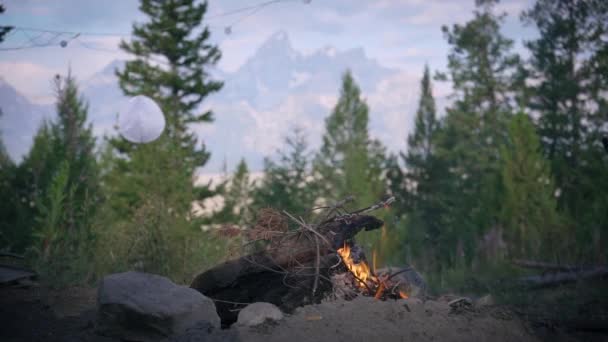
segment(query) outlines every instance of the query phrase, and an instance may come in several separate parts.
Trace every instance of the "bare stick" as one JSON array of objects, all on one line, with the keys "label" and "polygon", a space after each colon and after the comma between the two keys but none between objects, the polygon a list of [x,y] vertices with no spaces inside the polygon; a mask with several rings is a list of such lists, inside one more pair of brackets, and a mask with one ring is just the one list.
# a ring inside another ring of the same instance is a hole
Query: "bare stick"
[{"label": "bare stick", "polygon": [[318,238],[315,234],[314,236],[316,248],[315,272],[315,276],[312,291],[313,296],[315,295],[318,285],[319,280],[320,264],[320,250]]},{"label": "bare stick", "polygon": [[383,201],[381,201],[371,206],[357,210],[349,214],[362,214],[370,212],[381,208],[386,207],[395,202],[395,198],[396,197],[392,196],[387,199]]}]

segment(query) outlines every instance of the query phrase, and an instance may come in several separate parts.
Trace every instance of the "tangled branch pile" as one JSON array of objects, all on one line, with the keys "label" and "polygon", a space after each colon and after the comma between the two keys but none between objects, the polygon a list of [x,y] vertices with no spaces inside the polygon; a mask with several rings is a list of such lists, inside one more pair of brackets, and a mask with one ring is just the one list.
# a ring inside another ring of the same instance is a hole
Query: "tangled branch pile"
[{"label": "tangled branch pile", "polygon": [[[261,301],[273,303],[288,311],[305,304],[319,301],[329,296],[353,297],[359,293],[381,299],[405,297],[408,280],[404,276],[410,269],[385,270],[377,274],[368,268],[364,252],[355,242],[355,236],[362,230],[374,230],[383,226],[383,221],[368,214],[372,211],[388,206],[394,201],[392,197],[369,207],[349,212],[343,207],[354,198],[349,197],[333,205],[310,209],[317,212],[316,220],[309,222],[286,211],[281,212],[271,209],[260,210],[256,224],[248,232],[249,240],[246,245],[253,248],[253,252],[237,259],[225,262],[197,276],[191,286],[214,300],[225,325],[235,320],[239,309],[249,303]],[[366,268],[365,280],[357,269]]]}]

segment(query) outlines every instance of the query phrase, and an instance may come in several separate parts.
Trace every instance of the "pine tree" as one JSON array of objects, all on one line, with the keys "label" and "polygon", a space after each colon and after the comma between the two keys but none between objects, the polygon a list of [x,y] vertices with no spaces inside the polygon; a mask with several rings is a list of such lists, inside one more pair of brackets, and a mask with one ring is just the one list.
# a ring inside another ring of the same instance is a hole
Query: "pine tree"
[{"label": "pine tree", "polygon": [[210,155],[202,148],[196,149],[197,140],[194,134],[188,131],[188,124],[210,122],[213,118],[210,111],[200,113],[199,106],[208,95],[221,89],[222,82],[210,80],[207,68],[214,65],[219,61],[221,54],[217,47],[209,43],[210,33],[209,29],[201,24],[207,9],[207,1],[197,4],[192,0],[141,0],[140,10],[151,19],[146,23],[133,25],[133,38],[131,42],[122,41],[120,45],[123,50],[133,55],[135,59],[127,62],[123,71],[117,71],[120,87],[126,95],[147,95],[159,104],[167,119],[166,135],[170,140],[186,149],[187,160],[183,162],[184,166],[193,167],[203,166]]},{"label": "pine tree", "polygon": [[10,239],[11,247],[20,252],[25,251],[28,247],[37,252],[32,255],[41,274],[53,275],[53,280],[76,281],[87,272],[85,263],[92,257],[91,248],[93,242],[92,221],[99,197],[98,182],[98,170],[94,152],[95,141],[91,125],[87,123],[87,104],[79,93],[75,79],[69,74],[65,77],[55,76],[55,88],[57,117],[52,120],[43,122],[34,138],[33,146],[22,162],[17,168],[14,179],[16,220],[11,224]]},{"label": "pine tree", "polygon": [[[366,103],[361,97],[361,93],[351,74],[348,70],[343,76],[340,97],[330,116],[325,119],[326,131],[323,136],[323,142],[320,150],[315,157],[314,168],[320,188],[320,197],[324,200],[331,203],[351,195],[356,199],[352,205],[355,208],[361,208],[376,202],[387,192],[384,172],[386,165],[385,149],[379,141],[370,139],[368,131],[369,109]],[[378,232],[364,232],[358,235],[358,241],[370,251],[377,250],[382,242],[382,234]]]},{"label": "pine tree", "polygon": [[608,44],[602,37],[608,29],[608,7],[605,1],[597,0],[584,1],[572,0],[538,0],[532,8],[524,13],[524,21],[537,27],[540,34],[539,38],[525,43],[531,53],[530,64],[532,78],[538,82],[532,82],[529,108],[539,116],[538,127],[545,154],[550,161],[557,187],[563,191],[558,201],[560,210],[568,212],[582,229],[577,229],[580,246],[592,244],[594,248],[584,248],[583,254],[596,256],[598,262],[603,262],[608,257],[605,252],[608,241],[608,216],[605,209],[608,204],[605,194],[608,190],[608,182],[604,175],[607,158],[601,147],[601,137],[608,122],[606,92],[608,88]]},{"label": "pine tree", "polygon": [[509,135],[510,145],[502,147],[501,154],[503,160],[502,177],[505,193],[503,198],[502,219],[507,235],[510,257],[540,258],[547,259],[566,254],[564,250],[559,250],[557,242],[567,240],[560,228],[563,224],[557,212],[556,194],[549,165],[542,155],[541,145],[533,124],[526,114],[518,113],[511,121],[509,128]]},{"label": "pine tree", "polygon": [[81,206],[88,202],[96,202],[98,194],[98,168],[94,149],[96,141],[92,129],[92,125],[88,122],[88,105],[80,94],[75,80],[69,72],[66,78],[56,76],[55,86],[57,101],[56,108],[58,116],[58,121],[50,126],[55,144],[53,153],[58,153],[59,160],[69,161],[68,188],[72,189],[74,197],[69,201],[66,207],[66,214],[68,218],[68,231],[73,233],[77,223],[81,224],[91,217],[83,217],[83,208],[87,215],[92,215],[95,205],[85,209]]},{"label": "pine tree", "polygon": [[230,223],[242,226],[251,222],[252,216],[251,208],[253,185],[250,179],[250,174],[245,160],[242,158],[229,182],[225,185],[223,193],[224,205],[223,209],[214,216],[214,222]]},{"label": "pine tree", "polygon": [[436,153],[437,133],[440,127],[436,114],[435,100],[432,94],[432,88],[429,68],[425,67],[420,89],[420,99],[415,118],[414,131],[409,135],[407,140],[408,146],[407,153],[401,155],[406,167],[403,191],[404,210],[407,214],[408,224],[412,229],[408,231],[408,245],[411,246],[410,250],[424,261],[424,267],[431,267],[429,260],[440,259],[440,255],[420,255],[427,251],[440,252],[439,241],[442,228],[437,200],[438,184],[440,183],[442,170],[438,165]]},{"label": "pine tree", "polygon": [[195,170],[205,165],[210,154],[199,144],[195,135],[190,129],[192,125],[212,121],[212,112],[199,109],[204,98],[221,88],[222,83],[210,79],[208,69],[217,63],[221,55],[217,47],[209,42],[210,32],[203,22],[208,2],[197,3],[193,0],[141,0],[140,9],[148,18],[147,22],[133,24],[133,39],[121,42],[121,48],[133,56],[122,71],[117,71],[120,87],[126,95],[145,95],[151,98],[161,107],[166,119],[166,128],[160,138],[148,144],[136,145],[119,138],[112,139],[111,144],[121,156],[114,158],[111,170],[105,177],[104,182],[109,198],[104,213],[115,229],[105,234],[102,245],[111,249],[125,261],[99,266],[110,271],[120,268],[135,268],[171,276],[177,280],[187,280],[195,269],[211,261],[209,239],[200,232],[201,217],[193,216],[192,206],[195,201],[201,202],[212,194],[208,186],[195,186],[193,180]]},{"label": "pine tree", "polygon": [[414,129],[413,133],[408,136],[408,145],[407,154],[401,154],[406,166],[406,176],[408,181],[412,186],[413,190],[409,199],[409,206],[413,211],[423,206],[425,198],[432,195],[432,191],[427,187],[434,181],[430,179],[433,168],[435,137],[438,126],[438,122],[436,116],[435,101],[432,94],[429,66],[425,67],[423,78],[421,81],[421,91],[418,109],[416,115]]},{"label": "pine tree", "polygon": [[[15,232],[13,226],[17,220],[17,207],[20,202],[17,193],[15,185],[16,170],[16,166],[8,154],[5,147],[2,137],[2,133],[0,130],[0,196],[3,200],[0,204],[0,249],[11,249],[15,246],[11,246],[17,239],[10,235]],[[0,118],[2,113],[0,110]]]},{"label": "pine tree", "polygon": [[381,181],[381,162],[383,158],[383,149],[379,142],[375,142],[370,139],[368,134],[369,108],[361,96],[360,90],[353,78],[351,72],[347,71],[344,75],[339,99],[331,114],[325,121],[326,131],[323,136],[323,141],[321,149],[315,159],[315,171],[319,174],[322,188],[320,195],[326,200],[333,201],[340,200],[352,194],[356,200],[354,205],[362,207],[377,200],[383,193]]},{"label": "pine tree", "polygon": [[269,158],[264,159],[264,175],[258,187],[254,190],[254,205],[257,209],[268,207],[287,211],[295,215],[305,215],[314,205],[318,192],[316,183],[312,181],[312,170],[307,141],[301,129],[296,128],[285,140],[286,149],[278,151],[278,158],[277,162]]},{"label": "pine tree", "polygon": [[[203,147],[198,147],[197,138],[189,129],[189,125],[212,121],[212,113],[208,111],[200,113],[198,107],[208,95],[219,90],[223,83],[210,80],[207,68],[216,64],[221,55],[217,47],[209,43],[210,33],[207,27],[201,24],[207,8],[207,3],[195,4],[194,0],[141,0],[140,10],[149,17],[149,22],[134,25],[132,42],[121,41],[121,47],[136,58],[128,62],[123,71],[117,71],[120,87],[126,95],[147,95],[158,103],[166,117],[167,125],[164,133],[158,141],[138,148],[122,139],[113,139],[112,144],[129,157],[126,161],[121,161],[121,171],[136,178],[145,176],[137,174],[148,166],[153,165],[162,169],[174,169],[176,178],[165,178],[170,187],[157,187],[155,190],[173,192],[181,190],[193,197],[184,199],[180,210],[186,210],[191,200],[201,200],[210,193],[208,188],[191,188],[192,178],[195,169],[203,166],[209,158],[209,153]],[[125,190],[120,191],[126,204],[135,205],[141,197],[137,194],[147,190],[135,188],[129,191]],[[141,165],[135,165],[135,160],[139,160]]]},{"label": "pine tree", "polygon": [[444,26],[443,31],[451,48],[448,58],[449,75],[453,85],[455,102],[447,109],[446,121],[437,137],[437,155],[442,169],[448,171],[437,185],[442,187],[438,201],[441,205],[442,214],[438,215],[443,230],[440,237],[443,257],[447,266],[462,262],[470,264],[474,257],[476,240],[479,235],[496,224],[500,206],[500,146],[506,142],[506,128],[512,109],[518,102],[518,88],[521,84],[519,56],[512,53],[513,41],[506,38],[500,31],[500,26],[504,20],[504,15],[495,15],[492,10],[496,0],[479,0],[472,20],[463,25],[456,24],[450,29]]}]

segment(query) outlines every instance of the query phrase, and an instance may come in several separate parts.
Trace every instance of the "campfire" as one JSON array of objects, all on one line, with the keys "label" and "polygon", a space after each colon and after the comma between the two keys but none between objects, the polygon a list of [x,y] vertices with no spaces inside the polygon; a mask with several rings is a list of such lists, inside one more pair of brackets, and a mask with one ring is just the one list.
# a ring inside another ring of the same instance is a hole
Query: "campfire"
[{"label": "campfire", "polygon": [[364,295],[373,295],[375,299],[398,298],[406,299],[409,297],[405,289],[399,288],[402,280],[395,281],[391,280],[400,272],[391,273],[391,271],[377,275],[373,272],[364,258],[360,255],[353,259],[353,250],[346,242],[343,247],[337,250],[338,255],[341,257],[342,261],[350,273],[351,276],[355,278],[357,286]]},{"label": "campfire", "polygon": [[379,300],[400,299],[423,295],[425,287],[424,282],[417,272],[410,267],[376,269],[370,266],[361,247],[356,243],[355,236],[362,230],[370,231],[381,228],[385,222],[369,214],[373,211],[387,207],[394,201],[392,197],[366,208],[350,212],[344,208],[347,203],[354,200],[350,197],[333,205],[310,209],[317,212],[313,221],[309,222],[286,211],[280,212],[269,208],[260,211],[256,225],[247,231],[248,242],[243,246],[245,255],[217,266],[197,276],[190,286],[215,301],[218,311],[225,327],[235,321],[239,310],[250,303],[263,301],[273,303],[288,312],[300,306],[333,298],[351,299],[357,296],[369,296]]}]

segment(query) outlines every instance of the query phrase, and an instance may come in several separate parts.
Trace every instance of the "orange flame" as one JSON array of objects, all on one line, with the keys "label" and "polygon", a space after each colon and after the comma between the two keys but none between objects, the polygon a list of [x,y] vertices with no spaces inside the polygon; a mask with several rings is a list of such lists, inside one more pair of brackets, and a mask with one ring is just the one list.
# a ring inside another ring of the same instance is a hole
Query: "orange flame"
[{"label": "orange flame", "polygon": [[351,255],[351,248],[345,243],[343,248],[338,249],[337,252],[341,257],[346,266],[352,274],[354,274],[358,281],[360,287],[365,288],[368,281],[377,282],[377,278],[371,272],[368,264],[364,261],[357,263],[354,262]]},{"label": "orange flame", "polygon": [[399,292],[399,296],[403,299],[408,299],[409,297],[405,292],[400,290]]}]

